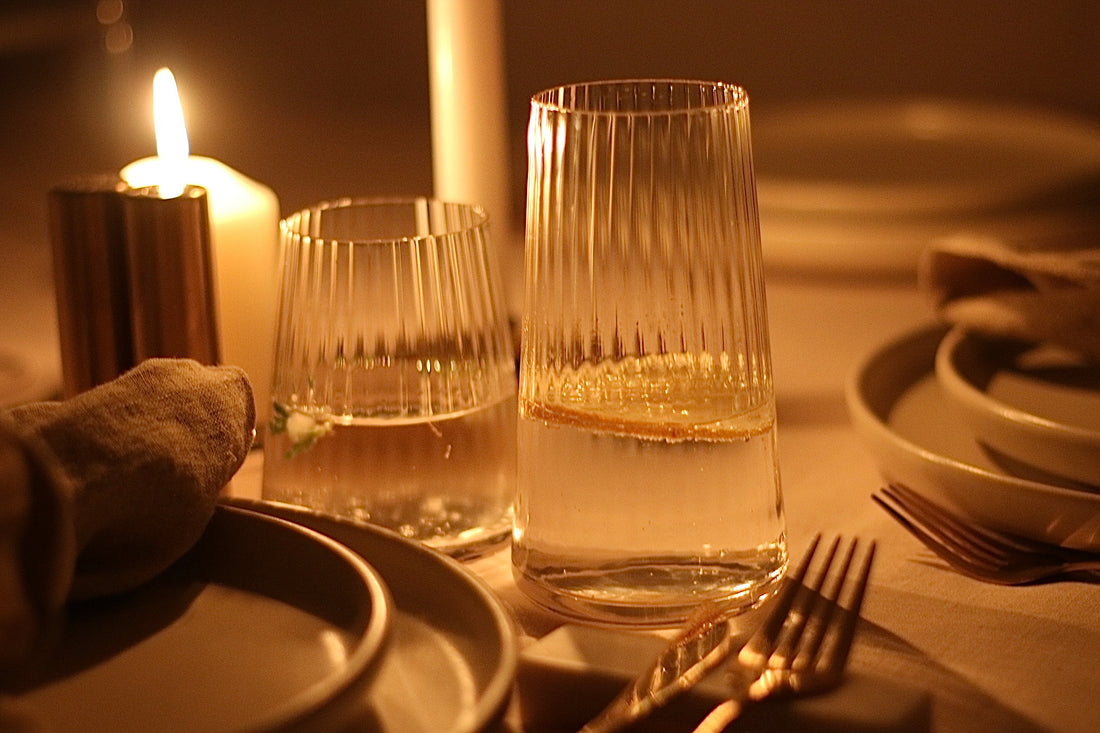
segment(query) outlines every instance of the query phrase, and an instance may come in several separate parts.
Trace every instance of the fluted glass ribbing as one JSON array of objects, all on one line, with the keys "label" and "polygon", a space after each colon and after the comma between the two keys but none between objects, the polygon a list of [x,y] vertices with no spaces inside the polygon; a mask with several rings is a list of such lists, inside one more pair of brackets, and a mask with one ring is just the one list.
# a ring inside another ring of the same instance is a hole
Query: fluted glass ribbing
[{"label": "fluted glass ribbing", "polygon": [[478,551],[509,536],[515,475],[515,359],[485,213],[480,208],[425,199],[395,201],[340,200],[295,213],[282,222],[283,264],[273,386],[273,420],[264,444],[263,498],[378,524],[453,555]]},{"label": "fluted glass ribbing", "polygon": [[[709,407],[711,419],[720,419],[762,405],[771,395],[771,368],[749,131],[748,100],[740,88],[706,83],[655,82],[647,89],[625,81],[620,85],[586,85],[550,90],[533,100],[528,143],[531,150],[527,220],[528,245],[521,396],[536,404],[588,402],[592,395],[576,393],[569,375],[585,366],[650,355],[686,354],[694,359],[691,370],[678,373],[675,360],[668,362],[663,394],[648,394],[645,400],[653,418],[659,411],[674,423],[681,401],[697,404],[700,384],[713,385],[714,370],[738,388],[723,391]],[[610,373],[599,384],[606,405],[622,404],[615,390],[627,388]],[[706,370],[702,380],[689,376],[700,362]],[[707,422],[707,417],[695,411],[688,422]],[[738,400],[737,404],[722,404],[722,396]]]},{"label": "fluted glass ribbing", "polygon": [[276,398],[311,411],[341,417],[423,416],[460,411],[497,399],[514,389],[513,361],[495,261],[488,249],[486,217],[478,208],[421,199],[414,202],[333,202],[296,213],[282,222],[283,268],[274,389]]},{"label": "fluted glass ribbing", "polygon": [[517,585],[535,602],[585,621],[642,626],[678,625],[704,600],[746,609],[772,590],[785,569],[787,556],[776,443],[775,410],[747,98],[743,90],[728,84],[674,80],[639,80],[572,85],[545,91],[533,97],[529,124],[524,303],[519,399],[517,488],[512,558]]}]

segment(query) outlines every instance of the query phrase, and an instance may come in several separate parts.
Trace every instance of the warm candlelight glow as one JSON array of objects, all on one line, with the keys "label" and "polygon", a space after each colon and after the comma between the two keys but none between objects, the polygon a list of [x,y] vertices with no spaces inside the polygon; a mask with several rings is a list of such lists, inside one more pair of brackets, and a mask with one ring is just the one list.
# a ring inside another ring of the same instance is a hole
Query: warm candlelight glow
[{"label": "warm candlelight glow", "polygon": [[274,345],[275,311],[277,296],[278,239],[279,204],[275,192],[216,159],[191,155],[175,80],[167,69],[159,70],[154,79],[154,113],[158,155],[135,160],[120,171],[120,176],[131,188],[155,187],[162,200],[179,196],[187,185],[205,189],[208,194],[219,356],[223,363],[241,366],[250,376],[257,404],[258,424],[266,422]]},{"label": "warm candlelight glow", "polygon": [[155,73],[153,86],[154,108],[154,123],[157,152],[160,170],[158,184],[161,197],[172,198],[180,195],[186,184],[186,165],[189,154],[189,143],[177,86],[173,75],[169,69],[161,68]]}]

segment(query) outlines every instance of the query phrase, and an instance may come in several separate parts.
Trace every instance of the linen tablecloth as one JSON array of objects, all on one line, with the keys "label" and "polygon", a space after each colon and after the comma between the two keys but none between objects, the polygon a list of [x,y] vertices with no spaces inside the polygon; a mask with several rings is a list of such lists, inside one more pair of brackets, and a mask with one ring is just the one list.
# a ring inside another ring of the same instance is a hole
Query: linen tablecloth
[{"label": "linen tablecloth", "polygon": [[[959,731],[1085,733],[1100,730],[1100,583],[1070,581],[1023,587],[999,587],[968,579],[950,570],[897,525],[868,498],[883,482],[870,455],[849,423],[843,394],[844,382],[859,359],[892,338],[933,321],[931,308],[910,281],[882,282],[771,278],[767,287],[778,406],[780,464],[792,557],[801,555],[814,533],[856,535],[878,541],[877,562],[862,614],[863,620],[848,670],[931,695],[931,732],[944,733]],[[504,547],[464,565],[497,593],[515,620],[522,651],[566,622],[534,606],[518,591],[512,579],[508,551]],[[258,497],[262,458],[256,452],[234,480],[234,494]],[[521,712],[515,704],[504,719],[509,730],[524,733]],[[690,730],[696,720],[684,720],[684,730]]]},{"label": "linen tablecloth", "polygon": [[[873,580],[863,611],[864,619],[848,669],[890,680],[932,694],[932,731],[1100,731],[1100,584],[1072,581],[1025,587],[999,587],[968,579],[950,570],[899,527],[868,498],[882,481],[871,457],[848,422],[843,395],[844,382],[857,360],[889,339],[933,320],[932,311],[911,282],[871,283],[770,278],[768,292],[778,406],[780,462],[792,557],[800,555],[815,532],[854,534],[878,540],[879,548]],[[553,630],[561,621],[534,607],[517,591],[511,577],[507,550],[471,562],[468,566],[494,589],[516,617],[523,647]]]}]

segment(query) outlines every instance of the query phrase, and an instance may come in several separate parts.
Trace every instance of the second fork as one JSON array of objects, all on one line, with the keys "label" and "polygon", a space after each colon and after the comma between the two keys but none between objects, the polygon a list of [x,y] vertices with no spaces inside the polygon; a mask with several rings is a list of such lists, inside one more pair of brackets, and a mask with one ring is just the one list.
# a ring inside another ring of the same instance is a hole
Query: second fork
[{"label": "second fork", "polygon": [[875,542],[871,542],[852,577],[859,538],[853,538],[844,551],[836,573],[829,572],[840,552],[841,538],[837,537],[830,545],[811,583],[805,581],[820,542],[820,534],[814,540],[795,572],[787,578],[766,619],[740,651],[731,664],[732,695],[730,699],[715,708],[696,728],[695,733],[717,733],[738,717],[746,703],[782,694],[812,694],[833,688],[841,682],[854,635],[875,554]]},{"label": "second fork", "polygon": [[978,525],[930,501],[914,490],[899,484],[890,484],[871,497],[906,529],[950,566],[967,576],[987,582],[1005,585],[1024,584],[1085,571],[1100,572],[1100,555],[1004,534]]}]

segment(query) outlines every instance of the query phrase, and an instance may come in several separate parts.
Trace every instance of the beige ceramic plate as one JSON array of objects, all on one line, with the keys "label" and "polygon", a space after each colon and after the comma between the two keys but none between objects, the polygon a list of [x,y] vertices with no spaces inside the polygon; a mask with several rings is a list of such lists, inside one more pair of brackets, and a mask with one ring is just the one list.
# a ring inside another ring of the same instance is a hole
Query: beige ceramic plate
[{"label": "beige ceramic plate", "polygon": [[6,702],[43,729],[58,733],[69,731],[204,731],[331,730],[360,716],[363,698],[379,666],[391,617],[387,592],[378,575],[356,554],[324,536],[285,521],[234,508],[220,506],[201,540],[183,560],[137,591],[72,607],[56,651],[42,664],[27,670],[19,691]]},{"label": "beige ceramic plate", "polygon": [[930,241],[976,224],[992,210],[1001,215],[1013,206],[1025,211],[1032,198],[1049,197],[1095,175],[1100,168],[1100,127],[1091,121],[1036,109],[949,100],[904,99],[823,102],[756,112],[753,123],[753,143],[765,262],[778,268],[840,273],[913,274],[920,254]]},{"label": "beige ceramic plate", "polygon": [[783,211],[861,217],[959,214],[1010,204],[1095,174],[1100,166],[1100,127],[1091,121],[1024,107],[933,99],[820,102],[756,114],[753,129],[753,144],[761,208]]},{"label": "beige ceramic plate", "polygon": [[944,393],[933,372],[935,355],[947,329],[934,326],[899,337],[866,357],[853,372],[846,385],[846,397],[852,424],[874,457],[885,480],[904,483],[933,500],[941,502],[986,525],[1024,536],[1084,549],[1100,550],[1100,494],[1007,474],[984,452],[957,407]]},{"label": "beige ceramic plate", "polygon": [[1050,349],[1029,348],[1019,343],[986,339],[958,327],[947,334],[937,351],[934,371],[943,390],[960,409],[979,442],[988,449],[992,458],[1014,474],[1035,470],[1049,473],[1049,480],[1070,479],[1100,490],[1100,366],[1081,364]]},{"label": "beige ceramic plate", "polygon": [[237,497],[230,503],[288,519],[330,536],[363,556],[380,573],[391,593],[395,609],[390,647],[367,697],[368,709],[357,729],[401,733],[468,733],[496,729],[511,699],[518,657],[515,633],[509,615],[493,593],[452,558],[383,529],[357,522],[314,513],[298,507]]}]

